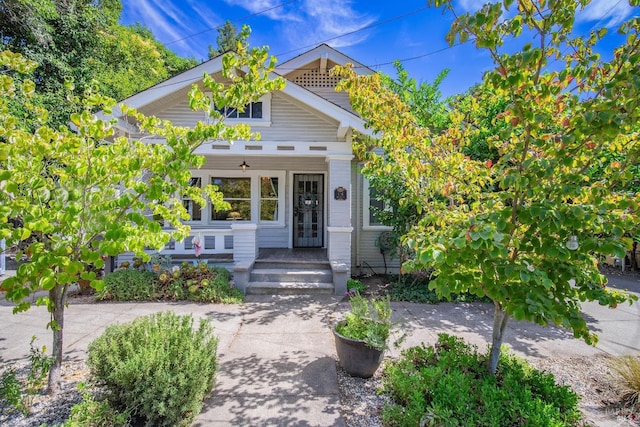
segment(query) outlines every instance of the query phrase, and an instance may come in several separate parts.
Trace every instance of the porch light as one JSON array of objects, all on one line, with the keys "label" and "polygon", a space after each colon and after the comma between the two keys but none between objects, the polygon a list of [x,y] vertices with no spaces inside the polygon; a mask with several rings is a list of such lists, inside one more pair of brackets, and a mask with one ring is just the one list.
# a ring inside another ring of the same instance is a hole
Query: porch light
[{"label": "porch light", "polygon": [[579,246],[578,239],[576,235],[571,235],[573,236],[570,236],[568,241],[565,244],[566,248],[570,250],[577,250]]},{"label": "porch light", "polygon": [[240,168],[242,168],[242,171],[245,172],[247,168],[251,167],[245,162],[244,158],[242,164],[239,165]]}]

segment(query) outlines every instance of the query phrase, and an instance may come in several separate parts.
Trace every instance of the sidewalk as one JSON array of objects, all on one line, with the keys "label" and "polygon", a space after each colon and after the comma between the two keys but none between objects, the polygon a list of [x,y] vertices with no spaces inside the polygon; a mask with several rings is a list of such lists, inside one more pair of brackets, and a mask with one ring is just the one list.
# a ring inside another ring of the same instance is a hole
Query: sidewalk
[{"label": "sidewalk", "polygon": [[[87,345],[102,333],[108,324],[128,322],[139,316],[166,310],[210,318],[219,338],[219,368],[216,387],[193,426],[277,425],[282,426],[343,426],[344,422],[340,415],[334,345],[329,326],[347,309],[347,304],[334,297],[264,297],[249,297],[243,305],[197,304],[189,303],[123,303],[71,304],[66,311],[65,334],[65,360],[80,360],[85,358]],[[601,336],[597,347],[588,346],[564,330],[512,321],[507,328],[505,343],[517,353],[528,358],[543,357],[563,357],[604,353],[617,355],[640,353],[640,305],[621,306],[614,310],[600,307],[596,302],[584,306],[591,328]],[[438,333],[445,332],[459,335],[483,349],[490,338],[493,310],[488,303],[427,305],[407,303],[393,303],[394,314],[410,334],[403,348],[421,343],[435,343]],[[50,331],[44,329],[49,317],[44,307],[33,307],[29,312],[12,315],[12,308],[4,301],[0,306],[0,364],[27,357],[30,336],[38,335],[38,344],[50,346]],[[393,349],[389,353],[396,356],[400,350]]]}]

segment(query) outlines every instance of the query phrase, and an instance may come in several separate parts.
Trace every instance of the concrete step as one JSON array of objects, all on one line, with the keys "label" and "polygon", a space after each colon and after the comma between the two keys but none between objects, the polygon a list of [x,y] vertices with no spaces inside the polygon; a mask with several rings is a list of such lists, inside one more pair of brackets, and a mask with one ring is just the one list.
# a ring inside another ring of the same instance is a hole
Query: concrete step
[{"label": "concrete step", "polygon": [[306,268],[292,269],[288,264],[285,268],[254,268],[250,275],[249,282],[270,282],[299,283],[331,283],[333,280],[333,275],[331,269],[320,269]]},{"label": "concrete step", "polygon": [[330,269],[330,265],[329,261],[316,261],[294,260],[279,261],[269,260],[263,260],[257,259],[254,263],[254,269],[287,269],[291,270],[310,269]]},{"label": "concrete step", "polygon": [[248,284],[246,291],[246,295],[316,295],[321,294],[328,295],[332,295],[334,291],[334,287],[333,283],[310,283],[306,282],[302,283],[298,282],[255,282],[253,281]]}]

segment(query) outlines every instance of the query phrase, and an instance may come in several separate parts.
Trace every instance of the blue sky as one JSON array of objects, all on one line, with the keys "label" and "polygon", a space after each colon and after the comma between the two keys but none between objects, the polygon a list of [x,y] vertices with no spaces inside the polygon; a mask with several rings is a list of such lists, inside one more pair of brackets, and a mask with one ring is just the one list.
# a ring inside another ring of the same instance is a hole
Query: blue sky
[{"label": "blue sky", "polygon": [[[482,79],[483,72],[493,67],[487,52],[476,50],[472,43],[449,48],[444,38],[453,19],[452,15],[438,9],[426,7],[426,0],[393,1],[365,0],[123,0],[123,24],[139,22],[150,28],[156,37],[181,56],[192,56],[199,60],[207,59],[208,44],[215,45],[216,27],[230,19],[237,27],[247,23],[252,28],[251,45],[270,45],[270,52],[282,62],[324,42],[373,69],[393,74],[392,61],[401,60],[411,76],[420,81],[432,81],[443,68],[452,70],[440,87],[445,96],[461,93]],[[622,21],[638,13],[638,8],[629,7],[628,0],[595,0],[576,17],[576,34],[587,34],[592,28],[606,26],[613,32]],[[480,0],[454,0],[457,13],[478,9],[484,2]],[[612,34],[602,44],[601,52],[604,57],[610,57],[613,47],[622,41]]]}]

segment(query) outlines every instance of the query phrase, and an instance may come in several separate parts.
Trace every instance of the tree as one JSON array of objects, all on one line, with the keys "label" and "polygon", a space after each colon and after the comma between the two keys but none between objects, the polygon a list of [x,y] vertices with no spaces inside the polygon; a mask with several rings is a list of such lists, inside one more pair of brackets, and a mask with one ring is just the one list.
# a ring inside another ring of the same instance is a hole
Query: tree
[{"label": "tree", "polygon": [[234,52],[239,48],[239,44],[245,48],[246,48],[248,44],[246,40],[247,38],[244,33],[245,27],[239,32],[231,21],[227,20],[222,26],[217,29],[218,34],[216,38],[217,49],[210,45],[208,47],[208,54],[209,60],[227,52]]},{"label": "tree", "polygon": [[[376,138],[361,137],[356,147],[368,162],[363,172],[370,175],[397,174],[408,184],[409,203],[417,204],[421,220],[404,238],[415,251],[415,259],[405,264],[406,269],[433,268],[436,277],[428,285],[443,297],[466,291],[492,299],[494,306],[494,324],[487,369],[495,374],[505,327],[511,317],[544,325],[553,323],[567,328],[590,345],[596,343],[598,337],[590,331],[579,309],[582,301],[595,301],[610,307],[637,299],[622,291],[610,290],[597,267],[597,257],[602,254],[624,255],[631,242],[627,235],[637,235],[639,203],[638,194],[613,191],[624,187],[633,176],[629,168],[638,163],[640,82],[636,76],[640,60],[639,18],[633,18],[619,28],[626,41],[613,51],[613,59],[604,62],[593,50],[607,30],[595,30],[586,38],[571,36],[576,9],[587,1],[561,0],[552,2],[525,0],[484,5],[477,13],[457,16],[447,37],[449,42],[475,40],[476,46],[489,51],[497,68],[484,74],[482,93],[494,94],[493,103],[506,102],[506,109],[496,117],[506,124],[490,142],[499,154],[496,162],[473,160],[463,153],[477,127],[465,122],[470,116],[453,108],[449,128],[436,134],[417,126],[417,120],[399,98],[383,90],[379,76],[356,77],[351,70],[341,70],[346,77],[340,87],[349,92],[355,109],[369,122]],[[522,36],[533,41],[514,53],[503,52],[503,39]],[[590,180],[585,171],[599,165],[604,172],[598,181]],[[619,154],[622,161],[609,161],[602,153],[609,150]],[[384,157],[369,153],[373,146],[384,148]],[[451,1],[430,1],[453,11]],[[488,109],[484,102],[476,108]]]},{"label": "tree", "polygon": [[[10,246],[32,238],[24,252],[28,258],[19,268],[15,277],[6,279],[1,283],[7,299],[17,303],[14,312],[26,311],[32,304],[24,299],[39,289],[48,291],[48,297],[39,299],[36,305],[45,305],[50,312],[53,335],[52,351],[55,361],[50,373],[48,386],[51,392],[58,391],[62,358],[64,314],[69,286],[81,279],[91,280],[91,286],[98,288],[102,286],[95,273],[86,269],[89,264],[99,268],[104,264],[101,257],[130,251],[145,257],[145,246],[161,250],[172,237],[179,240],[188,236],[189,228],[181,222],[189,217],[181,202],[183,193],[203,206],[207,197],[218,209],[229,208],[212,185],[201,189],[189,186],[190,170],[201,167],[206,159],[193,151],[207,141],[218,140],[236,141],[255,137],[247,125],[226,126],[218,109],[226,107],[241,108],[265,93],[283,88],[283,79],[270,80],[268,74],[274,67],[274,59],[268,60],[267,48],[252,48],[225,55],[223,59],[223,77],[232,83],[225,86],[204,75],[203,86],[212,94],[210,98],[195,84],[190,91],[190,106],[210,114],[209,125],[201,122],[192,129],[173,126],[170,122],[145,116],[122,105],[119,109],[134,120],[142,132],[163,138],[167,144],[148,144],[113,135],[117,119],[100,120],[90,112],[100,107],[109,115],[114,102],[96,94],[89,94],[82,103],[84,109],[71,115],[70,120],[76,128],[75,132],[64,126],[50,127],[47,121],[47,111],[26,102],[25,109],[30,109],[38,119],[32,132],[9,110],[9,104],[19,93],[28,101],[35,93],[35,83],[25,78],[20,86],[3,70],[11,69],[23,74],[32,71],[36,64],[6,50],[0,54],[1,79],[0,92],[0,183],[0,235]],[[174,228],[173,233],[163,230],[161,223]]]},{"label": "tree", "polygon": [[[399,61],[394,61],[397,78],[381,73],[381,84],[395,94],[406,104],[415,118],[418,126],[428,129],[433,132],[441,130],[448,126],[447,102],[442,99],[439,87],[442,81],[447,75],[449,71],[445,70],[439,73],[433,83],[423,82],[419,84],[407,72]],[[397,248],[398,253],[392,252],[390,256],[398,256],[402,263],[411,253],[400,242],[400,237],[405,234],[416,224],[420,217],[417,205],[408,202],[408,188],[402,176],[391,174],[374,175],[368,175],[370,186],[375,192],[377,198],[385,203],[385,209],[375,211],[377,219],[384,225],[393,227],[393,238],[392,245]],[[393,158],[386,158],[385,162],[392,162]]]},{"label": "tree", "polygon": [[80,0],[74,1],[34,0],[11,0],[0,3],[0,50],[11,50],[40,65],[33,71],[32,79],[36,82],[38,90],[29,101],[50,111],[52,125],[65,125],[71,113],[78,111],[80,107],[69,101],[69,82],[73,83],[72,98],[81,97],[86,90],[93,90],[119,100],[138,92],[195,65],[196,60],[179,58],[156,40],[148,29],[140,25],[122,26],[117,22],[122,10],[120,0]]}]

